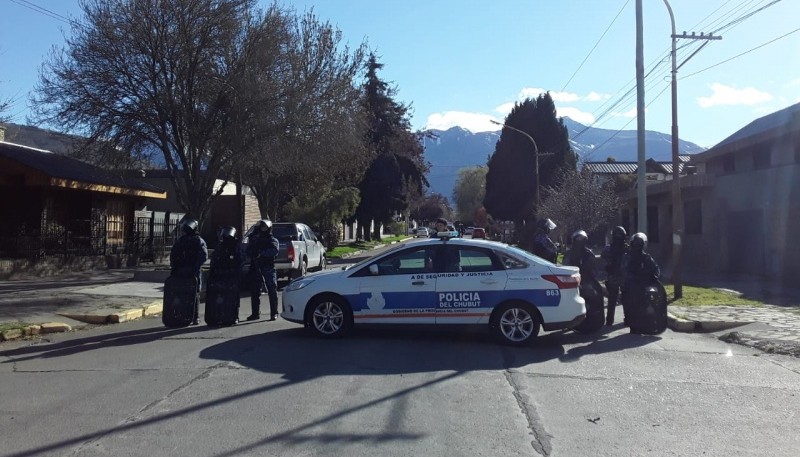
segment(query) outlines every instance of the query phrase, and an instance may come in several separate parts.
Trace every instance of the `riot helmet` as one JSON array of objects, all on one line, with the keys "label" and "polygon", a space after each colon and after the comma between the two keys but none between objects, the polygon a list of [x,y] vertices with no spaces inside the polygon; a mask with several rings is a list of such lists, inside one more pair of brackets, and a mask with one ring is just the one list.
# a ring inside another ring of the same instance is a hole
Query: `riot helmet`
[{"label": "riot helmet", "polygon": [[267,219],[261,219],[263,220],[259,220],[256,224],[256,231],[261,232],[267,232],[267,233],[271,232],[272,228],[272,224],[271,220]]},{"label": "riot helmet", "polygon": [[647,243],[647,235],[641,232],[639,232],[634,234],[631,238],[630,243],[631,250],[634,252],[642,252],[645,250]]},{"label": "riot helmet", "polygon": [[219,236],[220,240],[224,242],[231,240],[235,240],[236,236],[236,229],[232,226],[227,226],[220,229]]},{"label": "riot helmet", "polygon": [[197,233],[198,225],[198,221],[190,218],[182,219],[181,226],[181,231],[186,235],[193,235]]},{"label": "riot helmet", "polygon": [[588,234],[583,230],[578,230],[573,233],[571,240],[572,239],[573,248],[581,248],[585,247],[588,240]]},{"label": "riot helmet", "polygon": [[538,229],[539,229],[544,232],[544,233],[549,234],[551,230],[557,227],[557,226],[551,219],[547,218],[539,221],[537,225]]},{"label": "riot helmet", "polygon": [[623,226],[617,226],[612,229],[612,240],[623,240],[626,238],[627,234]]}]

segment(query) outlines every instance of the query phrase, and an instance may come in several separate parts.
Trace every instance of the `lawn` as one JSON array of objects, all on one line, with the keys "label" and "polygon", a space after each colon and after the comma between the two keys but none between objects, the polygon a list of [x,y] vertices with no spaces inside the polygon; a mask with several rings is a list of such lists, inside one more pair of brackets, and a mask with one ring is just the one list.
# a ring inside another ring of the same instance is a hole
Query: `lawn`
[{"label": "lawn", "polygon": [[683,285],[683,296],[680,300],[672,301],[674,296],[674,289],[672,284],[665,284],[668,299],[670,300],[670,305],[679,306],[716,306],[720,305],[741,306],[752,306],[756,307],[764,305],[765,303],[755,300],[744,298],[735,293],[717,289]]},{"label": "lawn", "polygon": [[23,322],[6,322],[4,323],[0,323],[0,333],[1,333],[7,330],[17,329],[21,329],[29,325],[31,325],[30,324]]},{"label": "lawn", "polygon": [[328,259],[337,258],[341,258],[345,255],[360,251],[372,249],[379,245],[385,245],[394,242],[401,241],[408,238],[408,236],[392,236],[388,237],[384,237],[380,242],[376,241],[366,242],[361,240],[352,242],[345,244],[341,244],[332,250],[327,251],[326,255]]}]

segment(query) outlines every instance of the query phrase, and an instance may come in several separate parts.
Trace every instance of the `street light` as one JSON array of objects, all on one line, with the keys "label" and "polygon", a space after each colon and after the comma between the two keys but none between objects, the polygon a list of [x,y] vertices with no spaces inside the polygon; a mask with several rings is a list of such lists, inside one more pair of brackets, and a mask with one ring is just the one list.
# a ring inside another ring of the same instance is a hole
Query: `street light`
[{"label": "street light", "polygon": [[[525,132],[521,130],[516,128],[494,120],[490,119],[491,124],[492,123],[517,132],[523,135],[529,139],[533,145],[534,150],[535,164],[535,181],[536,179],[535,193],[536,209],[538,213],[540,205],[539,180],[539,155],[538,147],[535,141],[532,136]],[[542,154],[543,155],[552,155],[552,153]]]},{"label": "street light", "polygon": [[677,37],[673,11],[668,0],[664,0],[670,16],[672,33],[671,38],[671,62],[672,122],[671,137],[673,174],[672,191],[672,204],[673,260],[673,271],[672,278],[674,289],[675,300],[682,298],[682,249],[683,213],[679,169],[680,161],[679,152],[677,89],[677,50],[676,43]]}]

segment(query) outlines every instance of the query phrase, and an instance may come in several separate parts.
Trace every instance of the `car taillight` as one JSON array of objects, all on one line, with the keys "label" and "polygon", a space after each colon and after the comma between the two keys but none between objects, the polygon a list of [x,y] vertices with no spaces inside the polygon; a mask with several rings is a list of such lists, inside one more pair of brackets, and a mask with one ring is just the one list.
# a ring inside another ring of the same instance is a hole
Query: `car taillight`
[{"label": "car taillight", "polygon": [[287,246],[287,253],[288,259],[291,263],[293,261],[295,257],[295,253],[293,245],[290,241]]},{"label": "car taillight", "polygon": [[559,289],[567,289],[578,288],[580,284],[581,277],[579,273],[576,273],[571,275],[542,275],[542,278],[548,281],[555,283]]}]

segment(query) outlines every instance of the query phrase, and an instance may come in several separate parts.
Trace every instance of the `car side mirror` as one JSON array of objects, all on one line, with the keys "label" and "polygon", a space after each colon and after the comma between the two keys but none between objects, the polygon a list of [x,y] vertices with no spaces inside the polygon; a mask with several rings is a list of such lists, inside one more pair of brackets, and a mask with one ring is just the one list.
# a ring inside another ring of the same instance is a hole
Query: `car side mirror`
[{"label": "car side mirror", "polygon": [[377,264],[371,264],[369,268],[369,272],[373,275],[379,275],[379,269]]}]

